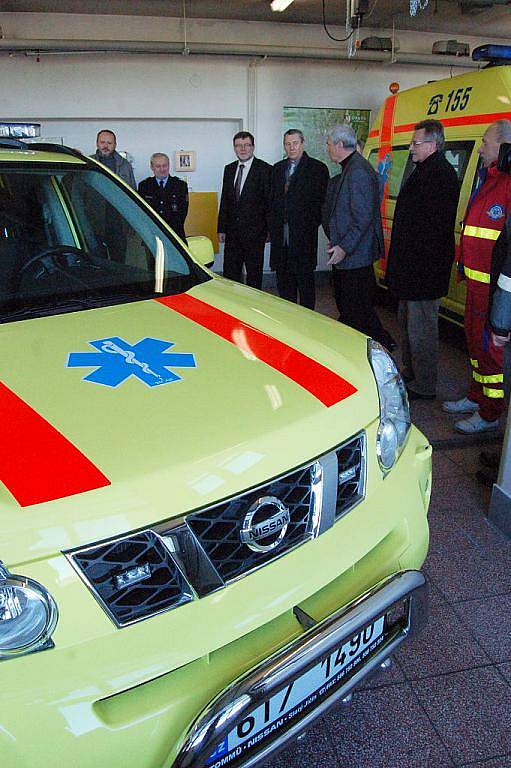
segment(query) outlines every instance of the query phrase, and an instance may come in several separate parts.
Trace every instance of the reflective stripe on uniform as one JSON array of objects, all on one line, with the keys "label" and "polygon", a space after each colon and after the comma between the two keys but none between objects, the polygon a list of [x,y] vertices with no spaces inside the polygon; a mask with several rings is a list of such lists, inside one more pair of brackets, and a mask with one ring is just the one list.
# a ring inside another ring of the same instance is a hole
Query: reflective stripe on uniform
[{"label": "reflective stripe on uniform", "polygon": [[501,273],[498,280],[498,287],[507,292],[511,292],[511,277],[505,275]]},{"label": "reflective stripe on uniform", "polygon": [[470,269],[464,265],[464,273],[468,278],[478,282],[490,284],[490,274],[476,270]]},{"label": "reflective stripe on uniform", "polygon": [[483,375],[477,373],[473,371],[472,375],[475,381],[482,383],[492,384],[503,383],[503,374]]},{"label": "reflective stripe on uniform", "polygon": [[466,225],[463,229],[462,235],[466,236],[473,237],[484,239],[497,240],[501,232],[501,230],[489,228],[470,226],[472,225]]},{"label": "reflective stripe on uniform", "polygon": [[478,361],[479,360],[470,358],[470,363],[474,368],[478,368]]},{"label": "reflective stripe on uniform", "polygon": [[499,398],[504,398],[504,393],[503,389],[496,389],[488,387],[483,387],[483,393],[486,397],[498,399]]}]

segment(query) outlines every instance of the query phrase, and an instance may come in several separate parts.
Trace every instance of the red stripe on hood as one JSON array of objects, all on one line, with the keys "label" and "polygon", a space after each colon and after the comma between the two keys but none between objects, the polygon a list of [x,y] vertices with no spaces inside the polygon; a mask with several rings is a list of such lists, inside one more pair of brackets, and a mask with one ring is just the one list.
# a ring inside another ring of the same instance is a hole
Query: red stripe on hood
[{"label": "red stripe on hood", "polygon": [[225,339],[249,354],[280,372],[302,387],[328,407],[345,399],[357,391],[355,387],[333,371],[277,339],[257,329],[221,310],[187,294],[181,294],[157,299],[155,300]]},{"label": "red stripe on hood", "polygon": [[0,421],[4,438],[0,443],[0,479],[22,507],[54,500],[110,485],[109,479],[63,435],[4,384],[0,381]]}]

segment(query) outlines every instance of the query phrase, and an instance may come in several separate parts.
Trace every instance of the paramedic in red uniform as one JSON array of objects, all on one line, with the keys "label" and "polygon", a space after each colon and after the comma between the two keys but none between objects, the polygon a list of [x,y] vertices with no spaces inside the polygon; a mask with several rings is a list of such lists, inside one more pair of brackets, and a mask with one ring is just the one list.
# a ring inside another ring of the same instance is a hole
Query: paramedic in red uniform
[{"label": "paramedic in red uniform", "polygon": [[502,119],[495,122],[488,127],[478,150],[483,164],[475,191],[470,199],[464,219],[458,268],[466,280],[467,294],[465,313],[465,330],[472,372],[472,383],[467,395],[459,400],[443,402],[443,410],[453,414],[471,414],[455,424],[457,431],[472,434],[498,429],[499,419],[505,409],[503,381],[503,349],[494,344],[488,320],[490,285],[491,259],[493,248],[511,210],[511,176],[498,170],[497,165],[500,143],[511,142],[511,121]]}]

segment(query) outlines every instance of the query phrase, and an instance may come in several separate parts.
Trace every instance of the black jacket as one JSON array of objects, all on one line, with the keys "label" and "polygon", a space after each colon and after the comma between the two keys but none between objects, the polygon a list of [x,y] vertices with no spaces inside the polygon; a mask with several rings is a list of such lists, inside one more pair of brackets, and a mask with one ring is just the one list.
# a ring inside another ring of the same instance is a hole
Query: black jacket
[{"label": "black jacket", "polygon": [[226,240],[241,238],[245,241],[256,242],[265,242],[268,232],[268,218],[270,199],[270,186],[271,166],[264,161],[254,157],[249,171],[242,188],[240,200],[236,202],[234,186],[239,161],[235,161],[224,167],[223,181],[217,231],[226,235]]},{"label": "black jacket", "polygon": [[158,185],[155,177],[148,177],[139,183],[138,192],[143,198],[169,225],[181,238],[185,239],[184,223],[188,212],[188,188],[186,183],[177,177],[169,176],[163,189]]},{"label": "black jacket", "polygon": [[436,152],[417,165],[402,187],[397,200],[394,215],[386,281],[392,292],[400,299],[413,301],[438,299],[447,294],[451,270],[455,252],[454,230],[459,193],[459,184],[455,170],[442,154]]},{"label": "black jacket", "polygon": [[[272,175],[272,198],[270,218],[270,228],[271,246],[270,265],[273,270],[286,269],[296,272],[313,270],[317,264],[318,228],[321,222],[321,211],[329,178],[328,168],[322,161],[309,157],[305,151],[291,178],[287,194],[285,193],[286,173],[288,160],[284,159],[273,166]],[[289,225],[289,241],[287,261],[284,246],[284,224],[286,217]]]},{"label": "black jacket", "polygon": [[507,218],[506,224],[495,244],[492,256],[489,313],[491,327],[497,335],[506,336],[511,330],[511,217]]}]

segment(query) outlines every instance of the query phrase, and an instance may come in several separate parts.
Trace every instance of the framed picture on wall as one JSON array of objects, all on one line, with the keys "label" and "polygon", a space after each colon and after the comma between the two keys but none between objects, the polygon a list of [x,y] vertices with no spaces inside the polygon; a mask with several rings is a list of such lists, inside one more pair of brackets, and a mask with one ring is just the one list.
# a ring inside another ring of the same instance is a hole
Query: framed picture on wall
[{"label": "framed picture on wall", "polygon": [[196,170],[196,152],[194,151],[181,150],[175,152],[175,170],[178,172],[190,172]]}]

